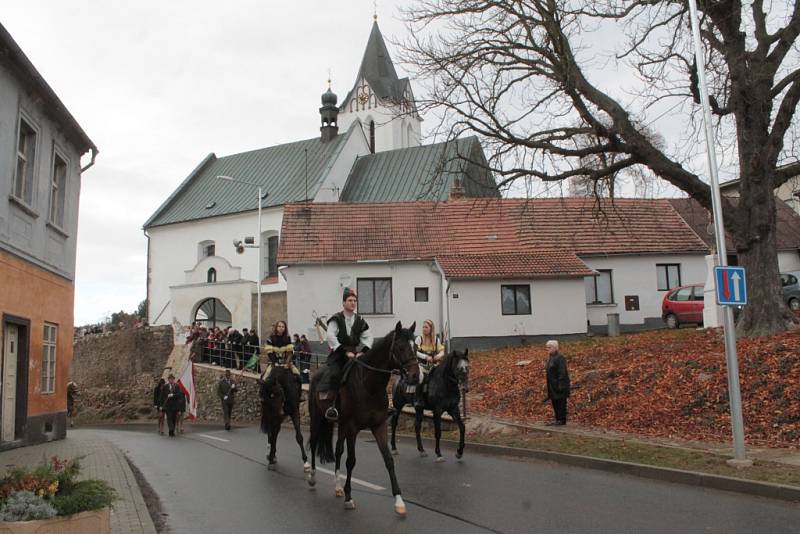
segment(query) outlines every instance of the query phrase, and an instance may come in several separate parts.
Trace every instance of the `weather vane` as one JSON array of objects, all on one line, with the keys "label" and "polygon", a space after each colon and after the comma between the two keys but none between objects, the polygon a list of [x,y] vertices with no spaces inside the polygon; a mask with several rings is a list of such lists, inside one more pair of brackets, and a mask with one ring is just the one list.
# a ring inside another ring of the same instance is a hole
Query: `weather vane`
[{"label": "weather vane", "polygon": [[374,13],[373,17],[376,22],[378,18],[377,9],[377,1],[375,0],[373,0]]},{"label": "weather vane", "polygon": [[332,77],[331,70],[332,69],[328,68],[328,89],[332,88],[331,87]]}]

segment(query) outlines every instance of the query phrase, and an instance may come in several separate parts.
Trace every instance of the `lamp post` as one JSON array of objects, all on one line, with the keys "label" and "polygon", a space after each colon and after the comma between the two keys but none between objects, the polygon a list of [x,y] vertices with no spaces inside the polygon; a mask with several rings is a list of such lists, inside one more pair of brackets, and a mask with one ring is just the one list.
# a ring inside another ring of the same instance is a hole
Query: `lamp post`
[{"label": "lamp post", "polygon": [[256,248],[258,252],[257,294],[257,327],[259,343],[263,343],[262,332],[262,314],[261,291],[262,267],[263,258],[262,249],[262,203],[264,196],[261,186],[257,184],[229,176],[220,175],[216,178],[223,180],[246,185],[257,188],[258,199],[257,203],[258,213],[258,224],[257,243],[241,245],[248,248]]}]

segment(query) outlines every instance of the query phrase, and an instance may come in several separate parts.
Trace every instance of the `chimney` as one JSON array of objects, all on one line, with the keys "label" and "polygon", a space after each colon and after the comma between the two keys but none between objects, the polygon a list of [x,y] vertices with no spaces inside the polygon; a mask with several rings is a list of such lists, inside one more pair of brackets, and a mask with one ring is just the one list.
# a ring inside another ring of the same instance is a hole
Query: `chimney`
[{"label": "chimney", "polygon": [[449,193],[449,200],[456,200],[465,198],[465,192],[463,187],[461,183],[461,178],[455,177]]}]

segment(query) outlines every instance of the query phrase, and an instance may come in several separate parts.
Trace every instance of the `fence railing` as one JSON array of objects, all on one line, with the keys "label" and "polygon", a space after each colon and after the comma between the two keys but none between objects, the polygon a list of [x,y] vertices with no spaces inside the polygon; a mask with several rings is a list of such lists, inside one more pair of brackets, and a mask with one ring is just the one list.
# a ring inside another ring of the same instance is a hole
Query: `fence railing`
[{"label": "fence railing", "polygon": [[[238,347],[227,343],[211,342],[192,349],[195,361],[231,369],[241,370],[255,354],[259,354],[259,360],[256,366],[256,372],[262,372],[267,363],[267,355],[261,352],[259,348],[249,345]],[[300,371],[316,369],[325,364],[328,353],[314,352],[294,351],[293,356],[293,363]]]}]

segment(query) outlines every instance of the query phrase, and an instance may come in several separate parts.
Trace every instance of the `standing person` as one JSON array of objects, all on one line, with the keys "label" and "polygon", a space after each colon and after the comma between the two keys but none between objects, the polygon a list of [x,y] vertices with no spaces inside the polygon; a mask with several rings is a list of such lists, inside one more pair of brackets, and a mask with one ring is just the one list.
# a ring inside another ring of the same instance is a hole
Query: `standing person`
[{"label": "standing person", "polygon": [[427,379],[430,372],[444,358],[445,348],[437,336],[435,330],[435,326],[432,320],[428,319],[423,322],[422,331],[422,335],[418,337],[415,342],[417,346],[417,357],[419,361],[420,376],[420,383],[415,392],[414,406],[424,407],[424,392],[427,387]]},{"label": "standing person", "polygon": [[231,430],[231,416],[234,405],[234,395],[236,391],[236,386],[231,379],[231,374],[230,370],[226,370],[224,376],[220,380],[217,387],[217,393],[222,404],[222,408],[225,428],[226,432]]},{"label": "standing person", "polygon": [[555,417],[555,421],[547,424],[552,425],[565,425],[567,417],[567,399],[570,394],[570,381],[565,357],[559,351],[559,345],[557,341],[553,340],[549,340],[546,344],[549,355],[546,365],[546,373],[548,397],[551,401],[554,411]]},{"label": "standing person", "polygon": [[158,417],[158,432],[160,436],[164,434],[163,428],[164,429],[165,414],[163,410],[163,406],[161,398],[163,389],[166,383],[165,379],[161,378],[157,380],[153,395],[153,401]]},{"label": "standing person", "polygon": [[357,292],[350,288],[343,288],[343,310],[331,316],[327,324],[327,339],[330,351],[327,361],[328,370],[318,385],[320,393],[326,391],[333,394],[333,399],[331,405],[325,412],[325,416],[329,421],[334,422],[338,420],[338,412],[336,408],[336,398],[341,381],[344,366],[350,360],[361,355],[368,349],[372,347],[373,337],[365,320],[356,313],[357,301]]},{"label": "standing person", "polygon": [[168,374],[168,381],[161,390],[161,409],[166,415],[169,434],[170,437],[175,437],[176,422],[179,405],[179,395],[183,396],[179,387],[175,382],[175,376],[172,374]]},{"label": "standing person", "polygon": [[74,427],[75,405],[76,398],[78,394],[78,389],[76,383],[72,381],[70,381],[67,386],[67,416],[69,420],[70,427]]}]

